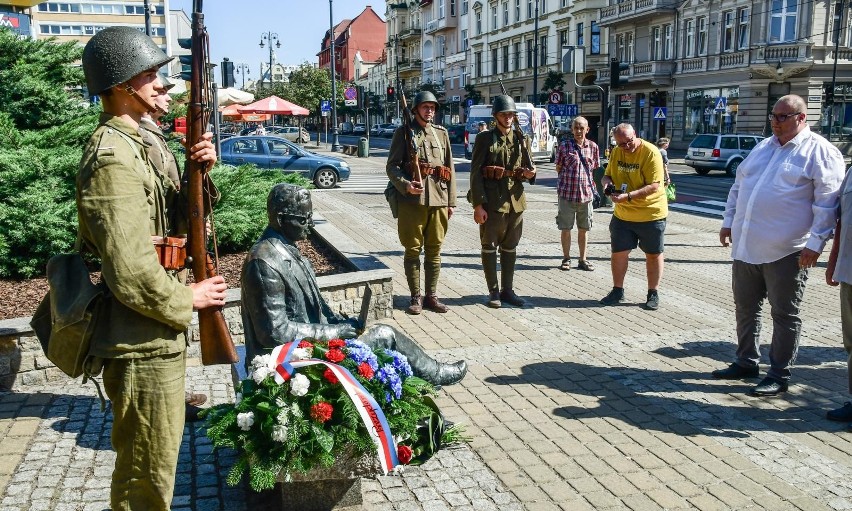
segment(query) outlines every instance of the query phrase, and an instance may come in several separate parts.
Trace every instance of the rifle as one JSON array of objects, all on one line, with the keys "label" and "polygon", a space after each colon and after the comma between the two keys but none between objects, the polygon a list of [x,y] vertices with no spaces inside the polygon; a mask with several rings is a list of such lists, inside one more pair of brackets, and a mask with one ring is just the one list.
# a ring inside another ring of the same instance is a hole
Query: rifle
[{"label": "rifle", "polygon": [[[514,117],[513,130],[520,143],[524,150],[522,157],[525,156],[530,169],[534,169],[531,152],[527,139],[520,126],[517,112]],[[503,95],[508,96],[507,92],[501,78],[499,81]]]},{"label": "rifle", "polygon": [[[205,195],[205,184],[208,180],[206,164],[191,159],[187,150],[185,178],[188,182],[187,198],[189,231],[188,236],[188,257],[186,261],[190,264],[196,283],[217,275],[214,261],[207,252],[207,234],[205,215],[205,204],[212,205],[209,193]],[[208,69],[209,41],[202,11],[202,0],[193,0],[191,48],[192,62],[192,73],[190,83],[190,99],[187,116],[187,148],[202,140],[208,121],[207,115],[211,99]],[[203,308],[198,311],[200,341],[203,365],[230,364],[239,361],[221,308]]]},{"label": "rifle", "polygon": [[420,170],[419,161],[417,153],[417,148],[414,136],[413,127],[413,121],[411,112],[408,106],[404,91],[399,88],[402,106],[403,122],[405,128],[404,135],[404,139],[406,146],[407,162],[410,166],[412,175],[412,185],[416,188],[422,188],[422,176]]}]

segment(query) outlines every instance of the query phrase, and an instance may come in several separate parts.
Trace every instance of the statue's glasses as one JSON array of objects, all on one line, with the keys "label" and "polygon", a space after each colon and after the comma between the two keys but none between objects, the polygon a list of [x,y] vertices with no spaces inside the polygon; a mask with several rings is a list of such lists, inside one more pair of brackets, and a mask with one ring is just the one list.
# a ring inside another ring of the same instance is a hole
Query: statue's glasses
[{"label": "statue's glasses", "polygon": [[284,213],[284,216],[296,219],[300,225],[307,225],[309,224],[313,226],[312,215],[307,216],[288,213]]}]

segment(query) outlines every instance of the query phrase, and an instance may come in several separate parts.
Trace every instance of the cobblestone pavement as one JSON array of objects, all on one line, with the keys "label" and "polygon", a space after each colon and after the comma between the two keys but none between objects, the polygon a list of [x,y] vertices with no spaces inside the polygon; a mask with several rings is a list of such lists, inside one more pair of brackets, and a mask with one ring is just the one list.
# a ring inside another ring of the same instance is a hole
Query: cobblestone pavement
[{"label": "cobblestone pavement", "polygon": [[[442,389],[439,401],[449,419],[466,426],[471,443],[441,452],[422,467],[408,468],[403,475],[363,481],[364,509],[555,510],[755,509],[852,510],[852,436],[843,425],[824,420],[824,412],[848,400],[837,291],[824,284],[822,265],[812,271],[805,295],[802,341],[789,393],[770,399],[747,396],[747,390],[758,381],[714,381],[708,373],[729,363],[735,349],[729,249],[718,246],[718,221],[672,212],[667,225],[665,274],[660,288],[661,308],[654,312],[642,310],[646,287],[643,258],[632,256],[626,282],[627,304],[610,308],[596,304],[611,288],[608,258],[608,210],[597,211],[588,249],[596,272],[560,271],[561,250],[554,220],[556,208],[553,188],[531,188],[514,289],[530,302],[523,308],[489,309],[483,305],[485,287],[479,260],[478,233],[470,206],[461,199],[446,239],[439,295],[452,309],[445,315],[406,316],[401,310],[407,301],[400,246],[381,191],[356,193],[333,190],[313,194],[315,209],[395,270],[396,310],[393,322],[442,360],[468,359],[470,371],[463,383]],[[66,383],[0,395],[0,510],[105,510],[113,455],[109,447],[109,413],[103,414],[92,387]],[[174,510],[247,510],[245,485],[230,489],[224,481],[234,455],[213,451],[203,432],[187,426],[180,462]],[[225,369],[194,364],[188,368],[189,386],[217,403],[232,399],[233,391]],[[376,173],[384,161],[350,159],[354,173]],[[770,339],[772,324],[765,320],[763,338]]]}]

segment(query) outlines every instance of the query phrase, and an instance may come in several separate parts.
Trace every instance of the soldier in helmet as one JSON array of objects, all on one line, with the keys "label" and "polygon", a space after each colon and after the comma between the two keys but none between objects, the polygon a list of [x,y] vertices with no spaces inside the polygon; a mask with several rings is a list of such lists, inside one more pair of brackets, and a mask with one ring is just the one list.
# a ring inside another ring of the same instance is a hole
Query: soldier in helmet
[{"label": "soldier in helmet", "polygon": [[[447,313],[448,307],[436,296],[441,263],[441,249],[456,203],[456,179],[448,133],[444,127],[433,124],[438,102],[434,94],[428,91],[422,91],[416,94],[413,104],[414,122],[409,126],[403,126],[395,131],[391,144],[386,169],[390,182],[394,186],[398,204],[398,236],[404,248],[404,267],[411,297],[407,310],[408,314],[420,314],[423,308],[440,313]],[[416,181],[410,162],[409,149],[417,152],[421,179]],[[425,279],[425,297],[421,294],[420,275],[420,251],[425,253],[423,262]],[[412,130],[413,148],[406,147],[405,130]]]},{"label": "soldier in helmet", "polygon": [[[169,510],[172,499],[177,461],[184,425],[185,331],[191,321],[193,310],[224,305],[226,286],[222,277],[214,277],[185,287],[175,271],[161,267],[151,237],[172,235],[169,217],[178,194],[173,181],[152,166],[146,154],[146,146],[138,131],[143,115],[157,110],[156,99],[165,90],[157,70],[170,60],[150,38],[133,27],[110,27],[99,32],[85,45],[82,61],[90,95],[100,95],[103,108],[99,125],[85,146],[76,182],[79,234],[83,247],[102,260],[102,277],[109,290],[92,338],[91,355],[102,363],[104,388],[113,406],[112,444],[117,456],[111,483],[111,509],[116,510]],[[187,149],[193,159],[211,164],[215,161],[215,151],[209,137]]]},{"label": "soldier in helmet", "polygon": [[[536,172],[529,158],[527,137],[520,137],[513,127],[517,112],[513,99],[505,95],[495,97],[491,111],[497,125],[491,130],[479,134],[476,138],[472,155],[469,199],[474,208],[474,221],[480,225],[481,257],[489,294],[487,304],[491,308],[499,308],[504,304],[522,307],[525,302],[513,290],[513,280],[516,257],[516,248],[522,235],[523,219],[522,214],[526,207],[523,182],[534,183]],[[499,248],[501,277],[499,286],[497,275],[497,252]]]}]

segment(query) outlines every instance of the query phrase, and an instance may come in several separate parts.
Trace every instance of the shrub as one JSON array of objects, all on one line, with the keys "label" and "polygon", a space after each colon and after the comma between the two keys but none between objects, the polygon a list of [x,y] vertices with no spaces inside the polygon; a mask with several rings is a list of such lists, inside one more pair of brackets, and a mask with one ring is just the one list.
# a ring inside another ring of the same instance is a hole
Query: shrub
[{"label": "shrub", "polygon": [[249,249],[258,238],[268,224],[267,209],[266,203],[268,195],[273,186],[282,182],[291,183],[309,188],[312,186],[310,181],[298,174],[289,174],[283,175],[278,171],[263,171],[250,164],[237,167],[219,165],[211,173],[211,177],[219,190],[222,197],[214,210],[214,216],[219,250],[223,252],[237,252]]}]

